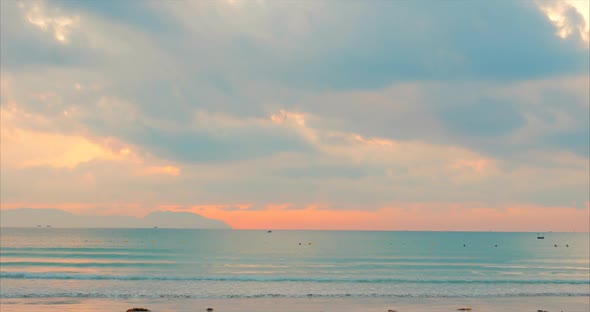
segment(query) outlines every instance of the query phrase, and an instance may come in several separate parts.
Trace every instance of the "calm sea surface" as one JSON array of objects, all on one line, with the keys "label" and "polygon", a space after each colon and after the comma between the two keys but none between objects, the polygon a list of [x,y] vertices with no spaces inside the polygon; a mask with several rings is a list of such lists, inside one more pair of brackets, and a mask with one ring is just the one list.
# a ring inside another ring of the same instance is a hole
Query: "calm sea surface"
[{"label": "calm sea surface", "polygon": [[536,239],[536,233],[387,232],[325,231],[280,231],[212,230],[132,229],[71,229],[33,228],[29,229],[1,229],[0,262],[0,296],[4,298],[49,297],[129,298],[136,297],[195,298],[262,297],[477,297],[500,296],[590,296],[589,233],[546,233],[544,240]]}]

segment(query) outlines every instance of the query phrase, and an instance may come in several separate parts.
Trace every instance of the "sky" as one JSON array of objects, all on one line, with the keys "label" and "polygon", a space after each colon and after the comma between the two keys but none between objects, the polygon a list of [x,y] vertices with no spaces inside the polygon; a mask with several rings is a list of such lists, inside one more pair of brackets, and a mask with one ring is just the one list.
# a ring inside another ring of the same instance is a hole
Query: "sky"
[{"label": "sky", "polygon": [[1,208],[56,208],[83,215],[124,215],[141,217],[158,210],[191,212],[222,220],[239,229],[416,230],[519,231],[589,231],[590,204],[589,0],[521,1],[281,1],[257,0],[163,1],[0,1]]}]

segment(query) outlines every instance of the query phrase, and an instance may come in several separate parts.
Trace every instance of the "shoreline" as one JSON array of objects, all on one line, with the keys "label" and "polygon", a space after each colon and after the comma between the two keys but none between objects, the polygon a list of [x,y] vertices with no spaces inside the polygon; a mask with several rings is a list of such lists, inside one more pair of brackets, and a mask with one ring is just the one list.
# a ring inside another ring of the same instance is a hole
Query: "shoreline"
[{"label": "shoreline", "polygon": [[154,312],[183,312],[204,311],[208,308],[212,308],[218,312],[308,312],[312,311],[323,312],[385,312],[389,310],[401,311],[416,311],[431,312],[456,311],[460,308],[470,308],[474,311],[488,312],[497,311],[535,311],[539,310],[573,312],[587,312],[590,307],[590,296],[562,297],[546,296],[548,297],[496,297],[474,298],[241,298],[219,299],[168,299],[164,298],[152,299],[139,298],[127,299],[92,298],[0,298],[0,310],[4,312],[29,312],[86,311],[90,312],[123,311],[135,307],[147,308]]}]

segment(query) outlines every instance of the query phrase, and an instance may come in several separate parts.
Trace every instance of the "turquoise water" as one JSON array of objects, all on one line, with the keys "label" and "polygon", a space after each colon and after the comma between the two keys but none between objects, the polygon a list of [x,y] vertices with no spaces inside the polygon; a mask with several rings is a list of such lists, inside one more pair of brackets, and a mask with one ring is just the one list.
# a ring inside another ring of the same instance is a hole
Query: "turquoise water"
[{"label": "turquoise water", "polygon": [[536,240],[536,233],[393,232],[323,231],[288,231],[204,230],[138,229],[70,229],[34,228],[30,229],[1,229],[0,262],[0,296],[6,298],[35,297],[80,297],[101,298],[162,297],[167,298],[290,297],[322,296],[327,297],[478,297],[501,296],[590,296],[589,233],[547,233],[544,240]]}]

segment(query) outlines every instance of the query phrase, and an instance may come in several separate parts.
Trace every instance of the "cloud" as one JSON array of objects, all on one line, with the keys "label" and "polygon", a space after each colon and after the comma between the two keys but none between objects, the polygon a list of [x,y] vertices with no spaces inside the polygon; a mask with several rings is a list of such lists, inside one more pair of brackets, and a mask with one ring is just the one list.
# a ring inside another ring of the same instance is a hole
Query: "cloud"
[{"label": "cloud", "polygon": [[26,20],[30,23],[36,26],[43,31],[52,33],[55,40],[63,44],[67,44],[69,42],[69,38],[72,28],[75,28],[79,22],[79,16],[72,16],[60,15],[59,12],[49,12],[46,7],[44,2],[40,1],[34,2],[19,2],[19,7],[25,11]]},{"label": "cloud", "polygon": [[587,1],[567,0],[565,1],[538,1],[539,6],[551,21],[557,28],[557,35],[564,39],[571,37],[580,37],[587,47],[590,33],[589,27],[590,19],[588,13],[590,9]]},{"label": "cloud", "polygon": [[[55,130],[51,131],[47,129],[53,120],[40,115],[27,113],[14,105],[1,106],[0,113],[1,119],[0,126],[2,143],[0,147],[2,172],[2,202],[29,202],[32,193],[37,200],[54,203],[73,202],[87,203],[102,198],[106,201],[111,201],[115,198],[129,200],[154,184],[168,184],[160,176],[178,176],[181,170],[169,162],[143,153],[135,146],[114,137],[99,137],[81,133],[65,133]],[[101,188],[100,195],[95,193]]]},{"label": "cloud", "polygon": [[589,81],[587,75],[514,82],[494,82],[484,81],[464,82],[450,81],[395,84],[378,90],[349,91],[314,93],[301,97],[291,106],[322,117],[323,124],[314,125],[320,127],[343,129],[370,137],[383,137],[396,140],[422,140],[437,144],[461,145],[493,157],[510,158],[520,153],[532,149],[552,151],[567,150],[586,156],[590,138],[587,130],[589,126],[588,112],[590,99],[587,90]]},{"label": "cloud", "polygon": [[214,56],[210,48],[199,45],[195,52],[213,59],[214,68],[221,68],[232,75],[255,72],[263,81],[276,81],[311,90],[379,88],[398,81],[433,80],[466,80],[475,79],[498,80],[534,79],[554,75],[583,73],[588,66],[587,49],[571,41],[565,41],[554,35],[555,27],[535,4],[509,1],[473,3],[459,6],[455,4],[414,2],[369,4],[365,3],[350,3],[343,5],[332,2],[296,6],[283,4],[249,5],[237,10],[220,3],[197,4],[198,8],[187,10],[176,3],[168,3],[163,10],[170,12],[181,20],[192,36],[214,43],[209,47],[224,51]]},{"label": "cloud", "polygon": [[[570,203],[587,200],[589,140],[588,49],[583,40],[581,15],[563,4],[505,1],[466,3],[383,2],[378,4],[327,2],[166,2],[87,2],[53,1],[15,3],[3,1],[1,31],[2,186],[2,205],[70,205],[112,211],[128,209],[136,213],[158,205],[226,212],[229,219],[254,211],[288,219],[314,223],[304,213],[334,218],[331,227],[354,228],[355,218],[367,228],[385,218],[406,210],[386,210],[394,203],[404,206],[429,201],[433,206],[423,211],[430,216],[452,210],[448,203],[478,203],[499,213],[483,210],[478,213],[515,219],[529,214],[508,213],[499,207],[528,207],[546,212],[543,218],[552,218],[549,208],[572,213]],[[552,12],[562,14],[557,23]],[[545,5],[557,7],[549,13]],[[38,202],[30,203],[32,193]]]},{"label": "cloud", "polygon": [[[65,166],[61,162],[71,158],[75,160],[68,167],[76,169],[69,178],[64,176],[62,186],[82,180],[90,183],[89,191],[110,175],[119,180],[124,173],[132,174],[124,181],[133,181],[132,175],[155,175],[182,178],[173,183],[167,180],[137,183],[137,189],[116,197],[131,200],[141,191],[140,186],[169,188],[169,194],[156,196],[167,201],[173,200],[181,204],[194,204],[195,200],[211,202],[225,201],[229,195],[237,201],[263,205],[267,202],[288,201],[298,205],[309,200],[329,203],[335,207],[347,208],[351,205],[373,205],[393,201],[413,202],[425,199],[444,202],[461,200],[495,202],[518,200],[556,206],[583,197],[586,191],[588,165],[582,158],[567,154],[556,158],[529,153],[522,160],[498,159],[464,147],[417,140],[399,140],[366,136],[340,129],[322,128],[322,119],[285,110],[262,118],[237,117],[232,115],[197,112],[190,126],[180,125],[146,117],[130,102],[102,98],[94,110],[72,114],[71,119],[81,118],[85,125],[92,125],[90,118],[104,122],[101,127],[93,126],[89,129],[104,135],[89,141],[82,136],[55,135],[55,147],[63,146],[54,156],[41,154],[44,160],[30,160],[38,165]],[[21,113],[16,122],[3,122],[4,133],[9,134],[22,128],[44,129],[47,120],[34,114]],[[13,145],[3,145],[14,153],[24,149],[15,146],[30,146],[35,143],[20,136]],[[34,175],[33,171],[8,170],[7,174],[16,180],[30,178]],[[97,143],[78,153],[73,140]],[[71,196],[54,188],[51,198]],[[58,174],[52,171],[37,169],[39,175]],[[535,163],[528,159],[544,156],[545,160]],[[26,130],[43,138],[44,132]],[[7,119],[19,114],[4,114]],[[21,161],[26,161],[26,157],[14,156]],[[117,134],[118,140],[106,140]],[[14,200],[22,201],[21,195],[15,196]],[[12,198],[12,192],[7,192],[7,198]],[[116,192],[115,186],[108,186],[112,191]],[[532,178],[538,183],[527,183]],[[199,190],[190,190],[187,184]],[[45,186],[40,184],[37,191]]]},{"label": "cloud", "polygon": [[[484,2],[458,6],[446,3],[405,2],[401,3],[351,3],[344,5],[334,2],[297,4],[279,3],[245,3],[236,7],[224,2],[156,3],[142,3],[132,10],[143,12],[133,14],[128,5],[118,3],[87,4],[59,2],[33,2],[29,7],[43,7],[46,12],[58,12],[48,7],[59,7],[60,16],[76,16],[80,19],[77,28],[78,37],[71,40],[74,51],[36,46],[41,59],[54,54],[53,60],[102,63],[111,61],[121,69],[133,68],[136,72],[164,61],[168,72],[178,73],[184,68],[199,75],[182,75],[184,80],[203,75],[220,84],[231,84],[232,80],[253,79],[267,83],[274,81],[312,90],[341,89],[381,88],[394,82],[424,80],[465,80],[476,79],[499,80],[534,79],[556,75],[583,73],[588,66],[587,49],[572,40],[563,40],[555,35],[556,27],[536,4],[508,1]],[[31,35],[24,40],[10,36],[4,39],[16,48],[30,44]],[[14,53],[4,60],[10,63],[22,58]],[[116,62],[104,56],[119,57]]]},{"label": "cloud", "polygon": [[447,123],[452,131],[460,135],[485,136],[497,136],[510,133],[525,125],[525,120],[514,103],[484,99],[477,102],[461,103],[459,105],[449,104],[443,108],[440,114],[442,119]]},{"label": "cloud", "polygon": [[[36,166],[49,166],[59,168],[73,168],[82,163],[97,159],[112,160],[116,161],[125,159],[129,154],[128,149],[114,150],[107,147],[105,143],[93,142],[82,135],[66,135],[59,133],[50,133],[21,128],[28,115],[14,107],[10,107],[1,110],[2,146],[2,160],[3,166],[12,166],[20,168]],[[41,118],[40,122],[48,122]]]},{"label": "cloud", "polygon": [[268,119],[241,119],[225,115],[214,116],[207,114],[197,114],[193,126],[187,128],[173,129],[159,128],[148,126],[137,129],[127,137],[133,142],[145,147],[155,154],[166,158],[189,162],[210,162],[240,160],[267,156],[277,153],[293,151],[304,152],[313,152],[313,145],[298,133],[296,128],[289,125],[276,124]]}]

